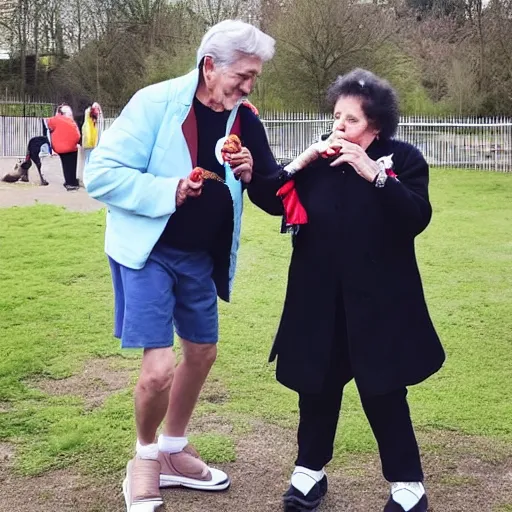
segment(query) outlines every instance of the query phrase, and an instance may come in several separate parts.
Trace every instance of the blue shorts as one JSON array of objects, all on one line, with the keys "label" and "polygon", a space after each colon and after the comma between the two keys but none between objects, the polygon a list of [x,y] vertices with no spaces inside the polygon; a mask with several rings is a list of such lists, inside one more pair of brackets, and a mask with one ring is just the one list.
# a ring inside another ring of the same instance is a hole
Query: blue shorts
[{"label": "blue shorts", "polygon": [[213,264],[211,256],[206,252],[186,252],[163,246],[155,246],[145,266],[138,270],[125,267],[109,258],[113,282],[115,302],[115,322],[114,335],[121,339],[122,348],[159,348],[173,346],[174,328],[180,338],[197,343],[216,343],[218,339],[218,316],[216,287],[212,278]]}]

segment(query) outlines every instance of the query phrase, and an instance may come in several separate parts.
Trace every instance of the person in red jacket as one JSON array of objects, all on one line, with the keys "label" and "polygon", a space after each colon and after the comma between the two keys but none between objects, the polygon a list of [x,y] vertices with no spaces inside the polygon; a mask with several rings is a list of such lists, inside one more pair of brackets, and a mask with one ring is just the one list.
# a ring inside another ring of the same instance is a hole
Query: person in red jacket
[{"label": "person in red jacket", "polygon": [[51,142],[53,151],[57,153],[61,160],[64,178],[64,187],[69,191],[78,190],[79,184],[77,177],[77,166],[78,144],[80,140],[80,132],[78,127],[73,118],[73,113],[71,107],[65,104],[61,104],[57,109],[56,115],[48,120],[48,128],[51,134]]}]

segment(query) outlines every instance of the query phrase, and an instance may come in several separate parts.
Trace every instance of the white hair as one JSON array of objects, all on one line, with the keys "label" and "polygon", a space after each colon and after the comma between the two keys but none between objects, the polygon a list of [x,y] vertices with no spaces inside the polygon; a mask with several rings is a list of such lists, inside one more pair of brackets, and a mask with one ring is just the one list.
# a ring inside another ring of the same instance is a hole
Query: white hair
[{"label": "white hair", "polygon": [[65,104],[63,104],[59,106],[56,113],[62,115],[66,117],[73,118],[73,113],[72,109],[69,105]]},{"label": "white hair", "polygon": [[267,62],[274,56],[275,48],[275,40],[271,37],[252,25],[239,20],[224,20],[210,28],[203,37],[197,53],[197,64],[199,65],[205,56],[211,56],[218,65],[223,66],[228,66],[237,61],[241,54],[259,57],[263,62]]}]

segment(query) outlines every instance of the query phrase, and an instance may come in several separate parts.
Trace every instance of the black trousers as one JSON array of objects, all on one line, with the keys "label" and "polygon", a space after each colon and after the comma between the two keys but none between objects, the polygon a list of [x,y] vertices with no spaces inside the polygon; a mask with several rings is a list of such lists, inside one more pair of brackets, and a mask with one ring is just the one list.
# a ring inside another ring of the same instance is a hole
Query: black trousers
[{"label": "black trousers", "polygon": [[61,161],[63,172],[64,177],[65,185],[74,186],[78,186],[79,184],[77,177],[77,161],[78,151],[72,152],[59,154]]},{"label": "black trousers", "polygon": [[[340,305],[336,328],[336,338],[333,344],[331,363],[322,392],[317,394],[299,393],[300,420],[298,431],[298,457],[295,464],[314,470],[320,470],[332,459],[333,447],[340,411],[344,386],[353,378],[346,333],[346,325],[341,303]],[[390,482],[403,481],[424,481],[419,451],[411,420],[407,399],[407,389],[403,388],[384,395],[366,396],[360,395],[362,405],[378,445],[384,478]]]}]

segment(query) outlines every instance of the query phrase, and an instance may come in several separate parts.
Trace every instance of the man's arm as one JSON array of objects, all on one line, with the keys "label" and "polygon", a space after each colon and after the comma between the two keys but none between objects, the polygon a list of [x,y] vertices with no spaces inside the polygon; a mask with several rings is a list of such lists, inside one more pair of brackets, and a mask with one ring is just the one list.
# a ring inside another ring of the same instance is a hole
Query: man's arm
[{"label": "man's arm", "polygon": [[283,184],[282,175],[283,173],[282,168],[276,161],[270,147],[264,127],[259,118],[250,110],[244,108],[243,112],[242,125],[244,145],[250,150],[253,158],[253,170],[251,182],[247,186],[247,190],[249,197],[253,203],[271,215],[283,215],[283,207],[281,199],[276,196],[276,192]]},{"label": "man's arm", "polygon": [[87,191],[92,197],[112,206],[120,208],[135,214],[154,218],[171,214],[176,210],[176,194],[179,178],[161,177],[146,173],[161,120],[159,115],[156,119],[147,114],[153,109],[148,108],[152,101],[146,88],[136,93],[110,128],[103,133],[99,145],[93,152],[84,172],[84,181]]}]

